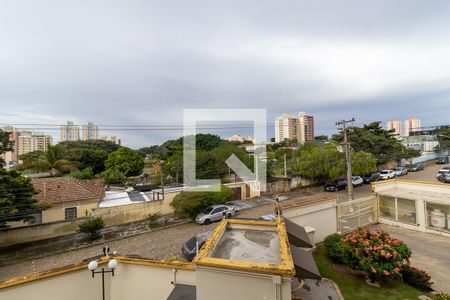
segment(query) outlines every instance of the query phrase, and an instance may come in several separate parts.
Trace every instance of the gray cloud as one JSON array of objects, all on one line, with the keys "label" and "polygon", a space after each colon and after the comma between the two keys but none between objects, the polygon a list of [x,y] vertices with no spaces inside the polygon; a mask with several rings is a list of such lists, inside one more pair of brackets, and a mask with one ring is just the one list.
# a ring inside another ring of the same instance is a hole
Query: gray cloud
[{"label": "gray cloud", "polygon": [[[182,108],[209,107],[246,107],[267,108],[270,123],[279,113],[305,111],[316,115],[318,132],[333,133],[334,119],[352,116],[364,121],[386,120],[394,116],[403,118],[413,113],[422,118],[425,125],[448,123],[450,76],[450,17],[450,2],[434,0],[432,4],[421,1],[136,1],[55,1],[3,1],[0,13],[0,119],[2,123],[47,122],[53,124],[70,120],[82,123],[92,120],[99,124],[182,124]],[[125,144],[135,147],[159,142],[178,136],[181,132],[118,132]]]}]

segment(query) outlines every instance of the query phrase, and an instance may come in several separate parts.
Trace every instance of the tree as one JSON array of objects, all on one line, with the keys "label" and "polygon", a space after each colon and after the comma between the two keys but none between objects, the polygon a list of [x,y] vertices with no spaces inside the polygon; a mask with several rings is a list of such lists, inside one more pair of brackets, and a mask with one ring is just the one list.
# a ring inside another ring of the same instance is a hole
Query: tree
[{"label": "tree", "polygon": [[330,144],[323,146],[318,146],[310,144],[300,149],[296,165],[296,170],[299,175],[312,179],[327,180],[336,178],[343,175],[345,168],[345,163],[343,154],[338,151],[335,144]]},{"label": "tree", "polygon": [[[10,140],[9,136],[10,136],[9,132],[6,132],[2,130],[0,130],[0,153],[2,154],[6,152],[13,151],[15,150],[13,148],[14,142]],[[0,156],[0,166],[3,162],[3,160]]]},{"label": "tree", "polygon": [[46,206],[40,206],[33,197],[35,191],[31,182],[30,179],[23,177],[16,171],[8,171],[0,167],[0,228],[4,228],[8,227],[5,223],[13,221],[31,221],[35,218],[31,215],[47,208]]},{"label": "tree", "polygon": [[[408,149],[402,145],[400,141],[396,139],[394,130],[384,130],[381,125],[381,122],[372,122],[372,123],[359,127],[355,126],[349,128],[348,135],[348,139],[350,142],[352,147],[356,152],[361,151],[372,153],[377,161],[377,164],[382,164],[394,160],[398,160],[404,158],[408,158],[421,155],[419,151]],[[333,139],[340,143],[343,139],[343,133],[334,136]]]},{"label": "tree", "polygon": [[[337,144],[332,143],[321,146],[312,144],[307,144],[303,145],[299,152],[295,169],[299,175],[312,179],[317,179],[323,181],[337,178],[345,174],[346,167],[344,154],[338,151]],[[351,157],[353,174],[365,174],[374,171],[376,167],[376,161],[372,154],[362,151],[352,153]]]},{"label": "tree", "polygon": [[138,151],[144,158],[147,155],[155,156],[159,156],[163,154],[163,151],[161,147],[157,145],[152,145],[154,146],[140,148]]},{"label": "tree", "polygon": [[221,204],[232,199],[234,193],[229,189],[223,186],[222,186],[220,192],[197,192],[183,191],[174,197],[174,198],[170,205],[174,208],[174,214],[179,217],[188,217],[193,218],[207,207],[211,205],[217,204]]},{"label": "tree", "polygon": [[109,141],[99,140],[88,140],[84,141],[67,141],[59,143],[58,145],[62,150],[64,152],[68,150],[76,149],[97,150],[102,150],[107,152],[108,154],[115,151],[120,148],[120,146],[114,143]]},{"label": "tree", "polygon": [[254,160],[253,156],[249,155],[244,149],[232,143],[227,141],[223,141],[220,146],[209,151],[216,161],[215,167],[218,172],[218,176],[221,177],[229,173],[229,168],[225,161],[233,154],[246,165],[249,169],[253,169]]},{"label": "tree", "polygon": [[450,127],[448,128],[439,130],[437,134],[438,136],[439,145],[437,148],[437,150],[450,150]]},{"label": "tree", "polygon": [[352,169],[353,174],[366,174],[372,172],[376,170],[376,160],[373,155],[373,154],[367,152],[361,151],[357,152],[353,152],[351,155],[351,159]]},{"label": "tree", "polygon": [[29,162],[25,162],[26,165],[30,165],[34,168],[41,171],[49,171],[52,176],[56,176],[76,170],[75,166],[75,162],[63,158],[62,149],[58,146],[53,146],[49,145],[47,152],[46,152],[37,159],[33,159]]},{"label": "tree", "polygon": [[80,232],[88,234],[89,241],[90,240],[95,240],[99,238],[100,236],[99,231],[105,227],[105,225],[104,221],[101,216],[84,221],[83,223],[79,224],[79,230]]},{"label": "tree", "polygon": [[93,171],[92,168],[86,168],[80,171],[79,170],[73,171],[67,175],[78,179],[93,179],[94,177]]},{"label": "tree", "polygon": [[104,180],[106,184],[121,184],[125,183],[126,179],[126,176],[120,171],[114,168],[111,168],[101,173],[100,175]]},{"label": "tree", "polygon": [[133,176],[140,175],[144,168],[144,159],[138,152],[126,147],[122,147],[117,150],[109,154],[105,164],[106,169],[110,169],[113,168],[121,172],[126,176]]},{"label": "tree", "polygon": [[85,149],[79,148],[77,149],[69,149],[64,151],[64,156],[67,160],[74,161],[78,161],[77,167],[80,169],[91,168],[94,174],[99,174],[105,170],[105,162],[108,158],[108,152],[104,150],[98,149]]}]

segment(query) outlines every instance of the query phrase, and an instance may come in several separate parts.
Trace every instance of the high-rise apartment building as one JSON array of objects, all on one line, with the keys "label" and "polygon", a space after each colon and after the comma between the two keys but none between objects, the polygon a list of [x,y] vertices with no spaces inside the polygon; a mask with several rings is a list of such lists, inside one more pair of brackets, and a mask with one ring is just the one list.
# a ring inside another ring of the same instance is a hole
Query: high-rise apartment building
[{"label": "high-rise apartment building", "polygon": [[5,126],[2,130],[10,133],[10,140],[14,141],[13,146],[13,151],[7,152],[2,155],[2,159],[7,163],[13,162],[17,162],[20,156],[27,153],[35,151],[40,151],[45,152],[48,150],[48,146],[52,144],[53,140],[51,136],[45,135],[41,132],[24,131],[20,131],[13,127],[9,126]]},{"label": "high-rise apartment building", "polygon": [[45,135],[41,132],[21,131],[18,138],[18,145],[17,152],[18,156],[31,152],[35,151],[39,151],[46,152],[48,149],[49,145],[52,145],[52,137],[48,135]]},{"label": "high-rise apartment building", "polygon": [[118,145],[121,145],[121,141],[119,137],[117,136],[101,136],[100,139],[105,141],[109,141],[114,143]]},{"label": "high-rise apartment building", "polygon": [[314,117],[312,116],[307,115],[303,112],[300,112],[298,116],[299,123],[298,130],[297,140],[300,144],[304,144],[306,142],[314,142]]},{"label": "high-rise apartment building", "polygon": [[75,125],[72,121],[68,121],[66,125],[61,125],[60,130],[60,140],[61,142],[68,141],[76,141],[80,140],[80,138],[79,127]]},{"label": "high-rise apartment building", "polygon": [[398,120],[394,118],[390,121],[388,121],[386,125],[388,131],[394,129],[396,135],[401,135],[402,133],[402,126],[401,121]]},{"label": "high-rise apartment building", "polygon": [[409,136],[410,132],[415,132],[420,130],[421,128],[421,123],[420,119],[415,118],[411,115],[409,119],[404,121],[403,132],[404,130],[403,136]]},{"label": "high-rise apartment building", "polygon": [[295,139],[298,143],[302,144],[306,142],[314,142],[314,120],[313,116],[306,115],[304,112],[300,112],[296,118],[291,115],[286,113],[281,116],[276,118],[275,123],[275,142],[280,142],[286,140],[293,140]]},{"label": "high-rise apartment building", "polygon": [[82,126],[82,136],[83,140],[96,140],[99,138],[98,131],[98,127],[93,124],[95,123],[91,122],[88,122],[88,124]]},{"label": "high-rise apartment building", "polygon": [[13,141],[13,151],[9,151],[2,154],[1,153],[1,158],[8,164],[13,161],[18,161],[18,153],[17,148],[18,150],[19,131],[17,131],[15,127],[9,126],[4,126],[2,130],[6,132],[9,132],[9,137],[10,141]]}]

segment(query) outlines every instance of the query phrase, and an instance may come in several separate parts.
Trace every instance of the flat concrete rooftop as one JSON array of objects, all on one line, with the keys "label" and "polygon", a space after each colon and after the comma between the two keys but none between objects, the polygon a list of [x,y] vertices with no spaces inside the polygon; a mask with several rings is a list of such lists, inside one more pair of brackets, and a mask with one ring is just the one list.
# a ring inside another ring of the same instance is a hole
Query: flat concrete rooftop
[{"label": "flat concrete rooftop", "polygon": [[216,247],[210,257],[234,260],[267,263],[280,263],[280,251],[278,235],[276,231],[233,228],[227,228],[218,242]]}]

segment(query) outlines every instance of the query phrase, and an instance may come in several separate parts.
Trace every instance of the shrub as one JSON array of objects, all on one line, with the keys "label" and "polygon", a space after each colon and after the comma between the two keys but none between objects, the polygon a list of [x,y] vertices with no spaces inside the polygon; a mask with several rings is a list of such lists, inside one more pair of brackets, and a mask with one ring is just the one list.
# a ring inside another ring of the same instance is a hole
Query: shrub
[{"label": "shrub", "polygon": [[435,298],[437,300],[450,300],[450,294],[444,293],[445,292],[441,292],[437,294],[436,293]]},{"label": "shrub", "polygon": [[88,167],[89,168],[86,168],[81,171],[77,170],[70,173],[67,175],[78,179],[90,179],[94,178],[94,176],[92,168]]},{"label": "shrub", "polygon": [[332,259],[337,262],[342,262],[342,254],[341,243],[342,235],[338,233],[336,233],[330,235],[325,238],[324,243],[327,255]]},{"label": "shrub", "polygon": [[403,266],[407,264],[411,253],[410,249],[400,240],[392,237],[387,233],[382,231],[371,232],[368,228],[355,230],[351,233],[342,239],[342,254],[343,262],[348,265],[351,269],[364,271],[372,282],[385,283],[395,280],[399,280],[402,278],[401,273]]},{"label": "shrub", "polygon": [[99,230],[100,230],[105,227],[104,226],[104,220],[100,217],[95,217],[97,218],[90,219],[85,221],[79,225],[79,230],[80,232],[88,234],[88,239],[93,240],[98,239],[100,237]]},{"label": "shrub", "polygon": [[103,178],[106,184],[123,184],[126,180],[126,178],[124,174],[118,170],[114,168],[102,172],[100,176]]},{"label": "shrub", "polygon": [[221,191],[217,192],[196,192],[184,191],[174,197],[174,198],[170,205],[174,208],[174,215],[178,217],[188,217],[193,218],[207,207],[211,205],[217,204],[221,204],[227,201],[232,199],[233,193],[231,190],[223,186],[222,185]]},{"label": "shrub", "polygon": [[408,284],[416,288],[424,291],[428,291],[432,290],[431,286],[432,284],[430,275],[425,271],[411,266],[409,265],[410,264],[403,266],[402,270],[401,274],[402,272],[403,281]]},{"label": "shrub", "polygon": [[148,226],[151,230],[152,229],[158,226],[157,221],[161,216],[161,213],[159,212],[155,212],[157,213],[151,213],[147,215]]}]

